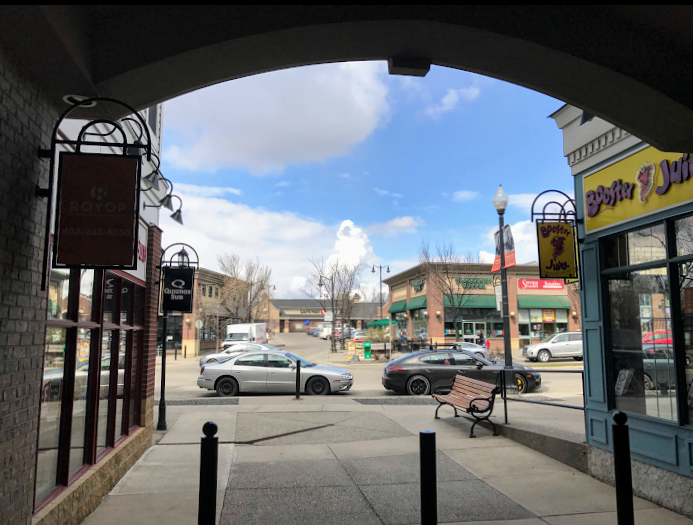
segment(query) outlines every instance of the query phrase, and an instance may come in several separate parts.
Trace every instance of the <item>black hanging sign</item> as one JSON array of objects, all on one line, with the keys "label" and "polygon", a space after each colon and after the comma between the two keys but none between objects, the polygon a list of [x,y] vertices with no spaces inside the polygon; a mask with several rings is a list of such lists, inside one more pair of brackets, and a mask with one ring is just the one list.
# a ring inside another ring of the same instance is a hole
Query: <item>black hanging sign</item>
[{"label": "black hanging sign", "polygon": [[164,266],[162,269],[162,280],[163,286],[162,290],[161,309],[164,314],[173,312],[188,313],[192,313],[194,280],[195,268],[181,268]]}]

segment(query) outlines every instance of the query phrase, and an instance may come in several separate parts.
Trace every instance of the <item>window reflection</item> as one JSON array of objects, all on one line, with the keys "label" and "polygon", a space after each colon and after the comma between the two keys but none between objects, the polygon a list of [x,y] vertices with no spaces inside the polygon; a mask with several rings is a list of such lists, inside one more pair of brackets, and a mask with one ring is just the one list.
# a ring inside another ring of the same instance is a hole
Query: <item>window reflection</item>
[{"label": "window reflection", "polygon": [[89,352],[91,341],[91,331],[86,329],[79,329],[77,339],[77,358],[76,362],[74,396],[72,415],[71,444],[70,450],[69,473],[70,476],[74,475],[81,467],[85,462],[84,451],[86,430],[87,398],[89,370]]},{"label": "window reflection", "polygon": [[693,254],[693,215],[685,218],[675,221],[676,243],[676,256],[690,255]]},{"label": "window reflection", "polygon": [[102,336],[101,347],[100,380],[100,386],[97,425],[97,456],[103,452],[108,445],[107,441],[108,427],[108,419],[110,380],[111,346],[113,336],[111,331],[104,331]]},{"label": "window reflection", "polygon": [[679,266],[679,284],[681,292],[681,309],[683,320],[683,345],[678,345],[685,353],[686,396],[689,424],[693,424],[693,261]]},{"label": "window reflection", "polygon": [[[130,407],[129,416],[130,418],[129,427],[132,427],[139,423],[138,419],[136,416],[137,404],[139,400],[139,396],[137,394],[138,390],[137,375],[140,344],[134,344],[132,348],[131,364],[130,375],[131,373],[130,386]],[[136,341],[141,338],[141,333],[134,333],[133,336]]]},{"label": "window reflection", "polygon": [[104,306],[103,321],[106,323],[113,323],[117,321],[114,317],[116,312],[117,290],[119,283],[119,279],[115,276],[113,274],[107,273],[105,277],[104,296]]},{"label": "window reflection", "polygon": [[676,392],[676,379],[671,332],[671,314],[668,283],[665,267],[650,270],[625,273],[609,278],[609,288],[613,366],[616,405],[618,409],[677,421]]},{"label": "window reflection", "polygon": [[79,321],[89,321],[92,317],[94,278],[94,270],[82,270],[81,273],[80,288],[79,311]]},{"label": "window reflection", "polygon": [[614,268],[662,260],[666,258],[666,239],[664,223],[626,233],[606,240],[603,245],[605,254],[605,268]]},{"label": "window reflection", "polygon": [[66,335],[66,330],[48,326],[47,330],[43,377],[40,396],[40,416],[36,481],[36,500],[38,501],[46,497],[57,485],[57,472],[59,433],[63,384],[64,362]]},{"label": "window reflection", "polygon": [[116,439],[123,434],[123,404],[124,390],[125,368],[125,362],[127,347],[127,332],[121,330],[119,337],[119,348],[117,372],[118,373],[117,388],[116,414],[115,435]]},{"label": "window reflection", "polygon": [[121,290],[121,307],[120,320],[121,324],[131,324],[130,312],[131,310],[132,292],[133,286],[129,283],[123,280]]},{"label": "window reflection", "polygon": [[66,319],[68,312],[69,278],[71,271],[64,269],[52,269],[50,273],[49,284],[47,319]]}]

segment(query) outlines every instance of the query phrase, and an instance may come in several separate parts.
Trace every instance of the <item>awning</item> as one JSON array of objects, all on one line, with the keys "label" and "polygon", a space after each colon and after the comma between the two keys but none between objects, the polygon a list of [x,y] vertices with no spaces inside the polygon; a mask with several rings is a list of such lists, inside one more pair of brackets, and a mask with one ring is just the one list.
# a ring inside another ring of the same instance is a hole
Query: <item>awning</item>
[{"label": "awning", "polygon": [[[496,304],[495,295],[454,295],[455,303],[455,307],[462,308],[496,308]],[[444,307],[450,307],[454,306],[450,302],[448,294],[444,298]]]},{"label": "awning", "polygon": [[392,304],[388,310],[388,313],[394,313],[405,312],[407,309],[407,304],[405,299],[404,301],[400,301],[392,303]]},{"label": "awning", "polygon": [[366,325],[367,328],[380,327],[389,326],[390,324],[395,325],[396,325],[400,324],[396,321],[394,321],[386,319],[379,319],[381,320],[374,321]]},{"label": "awning", "polygon": [[571,309],[571,304],[569,299],[564,296],[518,296],[518,308],[551,309]]},{"label": "awning", "polygon": [[427,304],[427,296],[419,296],[411,299],[407,306],[407,310],[412,310],[417,309],[426,308]]}]

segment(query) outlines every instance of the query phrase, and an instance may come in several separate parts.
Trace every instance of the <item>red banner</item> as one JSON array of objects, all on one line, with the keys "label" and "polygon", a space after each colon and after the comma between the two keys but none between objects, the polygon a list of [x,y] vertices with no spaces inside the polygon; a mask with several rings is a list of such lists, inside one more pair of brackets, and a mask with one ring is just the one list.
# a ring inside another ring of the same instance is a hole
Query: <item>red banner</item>
[{"label": "red banner", "polygon": [[518,289],[523,290],[564,290],[564,284],[563,280],[535,279],[518,279]]},{"label": "red banner", "polygon": [[[510,224],[505,224],[503,230],[504,256],[506,269],[516,265],[515,248]],[[501,269],[500,242],[500,238],[499,231],[495,231],[494,237],[496,246],[496,254],[493,265],[491,269],[491,273],[495,273]]]},{"label": "red banner", "polygon": [[139,175],[139,162],[138,157],[62,152],[60,156],[60,163],[57,216],[55,237],[56,261],[58,265],[133,269],[136,265],[138,218],[137,198]]}]

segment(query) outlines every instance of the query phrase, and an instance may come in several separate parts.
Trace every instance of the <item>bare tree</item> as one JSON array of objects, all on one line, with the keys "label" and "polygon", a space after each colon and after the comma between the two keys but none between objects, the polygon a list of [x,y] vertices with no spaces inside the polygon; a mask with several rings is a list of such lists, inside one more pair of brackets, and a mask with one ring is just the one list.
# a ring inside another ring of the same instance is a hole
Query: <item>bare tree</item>
[{"label": "bare tree", "polygon": [[[380,290],[376,287],[364,283],[359,286],[357,292],[360,297],[362,302],[371,303],[380,303]],[[383,305],[388,302],[388,290],[386,285],[383,285],[382,296]]]},{"label": "bare tree", "polygon": [[479,257],[469,254],[462,256],[457,253],[452,243],[444,243],[436,245],[435,253],[432,252],[427,241],[423,241],[419,253],[419,260],[423,278],[428,281],[428,285],[432,286],[441,291],[446,306],[445,310],[453,320],[453,326],[456,340],[459,340],[458,319],[462,314],[473,293],[473,288],[463,285],[466,279],[477,279],[483,274],[484,266]]},{"label": "bare tree", "polygon": [[271,269],[261,264],[260,259],[242,261],[237,254],[224,254],[218,256],[218,262],[221,272],[225,275],[224,294],[246,306],[247,322],[252,322],[260,310],[264,294],[268,293],[271,276]]},{"label": "bare tree", "polygon": [[577,314],[576,321],[580,315],[580,292],[579,283],[575,282],[566,285],[567,294],[571,304],[571,309],[572,307]]},{"label": "bare tree", "polygon": [[[316,298],[323,309],[333,313],[330,333],[334,334],[337,318],[342,321],[343,326],[350,321],[353,305],[352,295],[356,281],[361,269],[361,264],[349,264],[337,258],[326,260],[322,259],[308,258],[313,267],[304,287],[304,292],[308,297]],[[336,341],[331,337],[331,351],[336,352]],[[344,347],[344,339],[342,339],[342,350]]]}]

